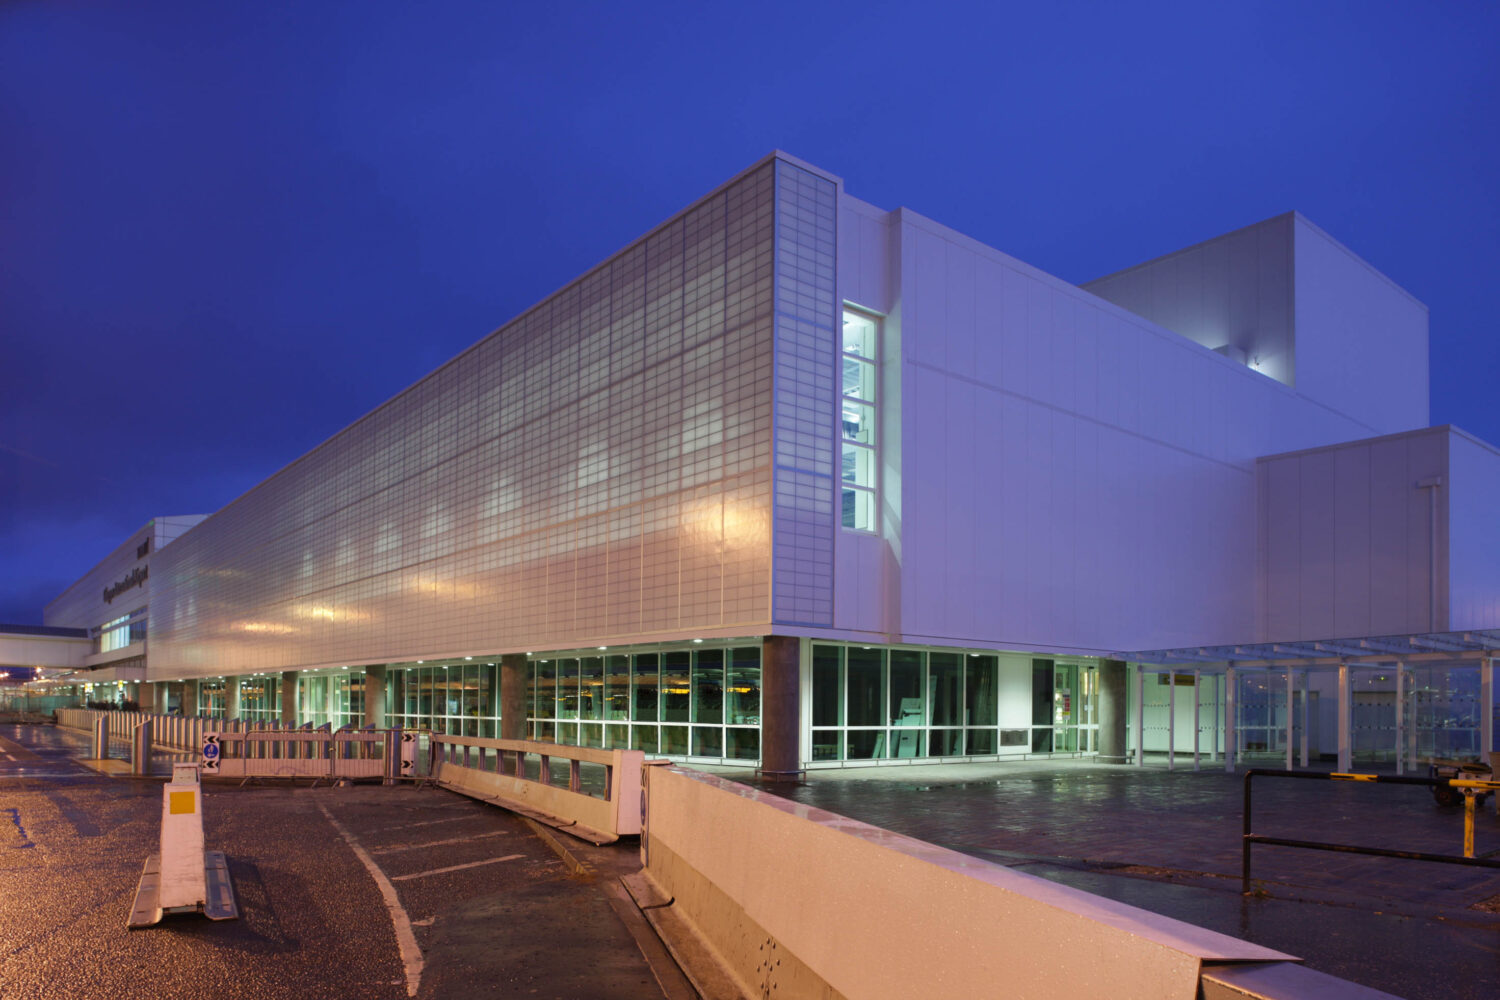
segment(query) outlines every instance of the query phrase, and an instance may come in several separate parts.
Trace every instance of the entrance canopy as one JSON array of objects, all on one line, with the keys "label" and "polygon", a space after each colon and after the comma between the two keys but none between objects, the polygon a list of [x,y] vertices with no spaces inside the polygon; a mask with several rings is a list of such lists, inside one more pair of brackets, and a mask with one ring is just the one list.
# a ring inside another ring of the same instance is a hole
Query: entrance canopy
[{"label": "entrance canopy", "polygon": [[1346,665],[1437,662],[1441,661],[1474,662],[1491,657],[1500,658],[1500,629],[1302,641],[1199,646],[1117,653],[1116,657],[1138,664],[1164,666],[1187,664],[1196,669],[1212,672],[1230,667],[1320,667],[1335,668]]}]

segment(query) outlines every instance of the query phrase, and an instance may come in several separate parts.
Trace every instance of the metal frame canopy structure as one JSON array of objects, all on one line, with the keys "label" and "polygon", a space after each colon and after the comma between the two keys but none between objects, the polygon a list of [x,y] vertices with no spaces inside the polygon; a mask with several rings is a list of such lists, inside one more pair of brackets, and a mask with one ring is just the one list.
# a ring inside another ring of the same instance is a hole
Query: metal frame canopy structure
[{"label": "metal frame canopy structure", "polygon": [[[1137,766],[1144,764],[1144,693],[1139,681],[1144,674],[1224,674],[1225,770],[1233,771],[1236,763],[1235,712],[1236,671],[1246,668],[1286,673],[1286,768],[1293,768],[1293,731],[1296,671],[1301,670],[1305,683],[1309,672],[1337,672],[1338,771],[1350,771],[1352,759],[1351,723],[1352,707],[1350,668],[1395,668],[1396,697],[1397,773],[1408,763],[1400,752],[1404,725],[1400,707],[1404,702],[1410,666],[1477,665],[1479,670],[1478,730],[1482,753],[1494,751],[1494,660],[1500,657],[1500,628],[1332,639],[1208,645],[1119,653],[1115,656],[1134,665],[1137,675],[1135,715]],[[1301,765],[1307,767],[1307,697],[1303,698]],[[1175,763],[1175,739],[1169,734],[1168,767]],[[1175,710],[1169,709],[1169,733]],[[1191,671],[1175,669],[1189,664]]]}]

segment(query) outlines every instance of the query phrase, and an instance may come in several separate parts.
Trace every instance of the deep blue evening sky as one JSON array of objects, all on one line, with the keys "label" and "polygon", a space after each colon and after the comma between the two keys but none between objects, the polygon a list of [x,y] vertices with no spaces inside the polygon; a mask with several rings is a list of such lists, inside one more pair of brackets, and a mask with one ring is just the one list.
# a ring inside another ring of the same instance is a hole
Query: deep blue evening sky
[{"label": "deep blue evening sky", "polygon": [[1430,306],[1433,416],[1500,444],[1495,388],[1500,352],[1491,305],[1500,265],[1500,60],[1500,6],[1489,2],[1377,3],[692,4],[11,2],[0,6],[0,622],[39,622],[43,605],[153,515],[214,510],[775,147],[843,175],[850,193],[887,208],[905,205],[1070,281],[1086,280],[1295,207]]}]

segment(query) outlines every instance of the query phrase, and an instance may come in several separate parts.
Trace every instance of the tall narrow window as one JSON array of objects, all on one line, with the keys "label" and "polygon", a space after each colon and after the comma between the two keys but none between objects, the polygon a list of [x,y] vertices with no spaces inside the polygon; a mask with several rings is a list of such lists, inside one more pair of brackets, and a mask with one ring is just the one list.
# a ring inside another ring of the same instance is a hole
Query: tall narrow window
[{"label": "tall narrow window", "polygon": [[877,531],[877,448],[876,405],[879,326],[876,318],[846,309],[843,314],[843,330],[841,360],[842,526],[865,531]]}]

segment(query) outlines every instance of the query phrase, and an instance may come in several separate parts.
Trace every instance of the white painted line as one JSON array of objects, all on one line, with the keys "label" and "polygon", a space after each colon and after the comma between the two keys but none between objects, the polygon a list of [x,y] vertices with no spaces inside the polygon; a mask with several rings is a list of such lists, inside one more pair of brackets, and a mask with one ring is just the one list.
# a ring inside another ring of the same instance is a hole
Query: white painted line
[{"label": "white painted line", "polygon": [[392,881],[400,881],[457,871],[522,858],[523,854],[514,854],[506,856],[494,858],[421,872],[392,877]]},{"label": "white painted line", "polygon": [[399,901],[395,888],[370,856],[347,829],[335,819],[323,804],[319,803],[319,808],[334,828],[343,838],[373,878],[389,911],[399,950],[405,970],[408,996],[415,997],[418,991],[423,965],[423,956],[416,942],[408,916]]},{"label": "white painted line", "polygon": [[464,815],[395,826],[384,828],[376,832],[382,833],[401,830],[411,829],[471,819],[479,818],[484,814],[476,811]]},{"label": "white painted line", "polygon": [[510,831],[496,831],[487,833],[417,844],[402,844],[370,849],[371,855],[380,855],[417,849],[465,843],[476,840],[500,836],[508,836]]}]

